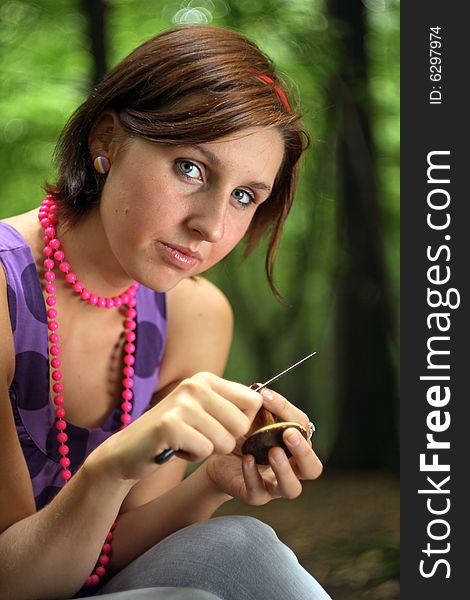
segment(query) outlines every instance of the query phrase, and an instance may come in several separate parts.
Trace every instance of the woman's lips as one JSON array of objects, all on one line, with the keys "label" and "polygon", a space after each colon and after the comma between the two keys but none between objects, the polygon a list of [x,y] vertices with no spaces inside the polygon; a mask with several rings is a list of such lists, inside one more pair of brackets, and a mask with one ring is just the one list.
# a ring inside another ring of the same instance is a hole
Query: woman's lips
[{"label": "woman's lips", "polygon": [[181,246],[167,244],[163,242],[158,242],[158,245],[162,251],[164,257],[172,264],[180,269],[187,270],[194,268],[201,260],[201,256],[199,252],[192,251],[188,248]]}]

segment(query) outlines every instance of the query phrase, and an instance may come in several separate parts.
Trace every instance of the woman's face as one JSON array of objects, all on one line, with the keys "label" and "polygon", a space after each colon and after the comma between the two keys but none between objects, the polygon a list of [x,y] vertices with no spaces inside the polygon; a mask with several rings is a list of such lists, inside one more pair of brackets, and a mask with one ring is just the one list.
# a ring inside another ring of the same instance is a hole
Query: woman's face
[{"label": "woman's face", "polygon": [[254,128],[224,137],[216,141],[186,146],[173,146],[153,143],[137,138],[125,142],[111,154],[111,167],[101,196],[100,213],[105,234],[111,250],[119,266],[132,278],[158,291],[167,291],[176,285],[181,279],[204,272],[228,254],[245,234],[258,206],[268,198],[283,158],[284,146],[280,133],[273,129]]}]

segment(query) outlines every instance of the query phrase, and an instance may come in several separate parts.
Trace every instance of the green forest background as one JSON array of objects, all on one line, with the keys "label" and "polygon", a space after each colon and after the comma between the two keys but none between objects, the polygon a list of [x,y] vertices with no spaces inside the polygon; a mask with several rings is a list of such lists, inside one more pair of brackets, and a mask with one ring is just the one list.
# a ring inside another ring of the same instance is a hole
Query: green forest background
[{"label": "green forest background", "polygon": [[235,334],[226,377],[248,384],[266,379],[314,350],[317,355],[274,387],[307,412],[316,425],[315,448],[329,471],[391,473],[396,479],[399,465],[398,442],[399,146],[399,0],[188,0],[180,2],[144,0],[46,0],[40,1],[0,1],[0,162],[1,168],[0,219],[33,208],[41,202],[43,181],[54,179],[53,150],[62,126],[103,73],[148,37],[178,23],[206,22],[238,29],[257,42],[299,94],[311,145],[303,161],[298,193],[286,227],[275,273],[276,285],[288,303],[282,304],[271,295],[264,273],[264,245],[244,261],[241,247],[209,274],[231,300],[235,315]]},{"label": "green forest background", "polygon": [[[1,166],[0,219],[29,209],[41,202],[43,181],[54,179],[52,155],[58,134],[75,107],[84,99],[99,71],[113,65],[146,38],[178,22],[205,22],[238,28],[256,41],[298,91],[312,143],[303,163],[299,189],[285,232],[276,271],[276,282],[288,305],[280,304],[271,294],[264,275],[264,246],[242,264],[240,250],[210,274],[232,301],[236,320],[235,338],[226,376],[247,383],[264,380],[315,349],[319,355],[275,386],[310,414],[317,425],[316,445],[324,460],[355,467],[397,466],[397,338],[399,183],[398,3],[384,0],[323,2],[319,0],[259,1],[207,1],[169,2],[126,0],[91,1],[43,0],[39,2],[4,2],[0,4],[1,89],[0,94],[0,162]],[[92,44],[90,14],[94,19],[98,43]]]}]

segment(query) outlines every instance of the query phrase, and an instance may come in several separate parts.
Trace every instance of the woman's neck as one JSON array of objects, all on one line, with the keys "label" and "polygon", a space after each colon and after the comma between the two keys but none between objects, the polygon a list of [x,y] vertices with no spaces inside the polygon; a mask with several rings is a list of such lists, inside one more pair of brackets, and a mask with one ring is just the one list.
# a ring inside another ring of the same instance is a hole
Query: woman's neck
[{"label": "woman's neck", "polygon": [[61,247],[65,254],[65,260],[70,263],[79,280],[93,293],[99,296],[112,297],[123,293],[133,281],[123,270],[121,266],[117,261],[109,245],[107,237],[103,227],[99,212],[99,206],[95,206],[81,218],[79,222],[67,228],[61,227],[60,222],[58,224],[57,236],[61,243]]}]

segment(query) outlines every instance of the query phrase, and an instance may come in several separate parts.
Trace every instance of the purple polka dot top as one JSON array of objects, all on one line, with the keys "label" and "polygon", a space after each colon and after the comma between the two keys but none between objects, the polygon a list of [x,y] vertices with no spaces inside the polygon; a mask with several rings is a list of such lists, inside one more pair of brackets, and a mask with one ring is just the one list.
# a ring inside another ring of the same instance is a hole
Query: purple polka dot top
[{"label": "purple polka dot top", "polygon": [[[18,435],[31,477],[36,504],[38,510],[47,504],[63,486],[57,448],[54,407],[50,399],[49,380],[48,335],[46,307],[36,266],[30,249],[23,237],[11,226],[0,222],[0,259],[6,276],[9,312],[14,341],[16,364],[14,376],[9,392]],[[166,338],[166,304],[165,295],[140,285],[137,294],[137,334],[135,358],[134,396],[132,414],[133,420],[139,417],[148,407],[158,382],[158,375]],[[120,396],[115,408],[100,427],[88,429],[67,423],[69,454],[72,472],[76,471],[88,454],[120,427]]]}]

